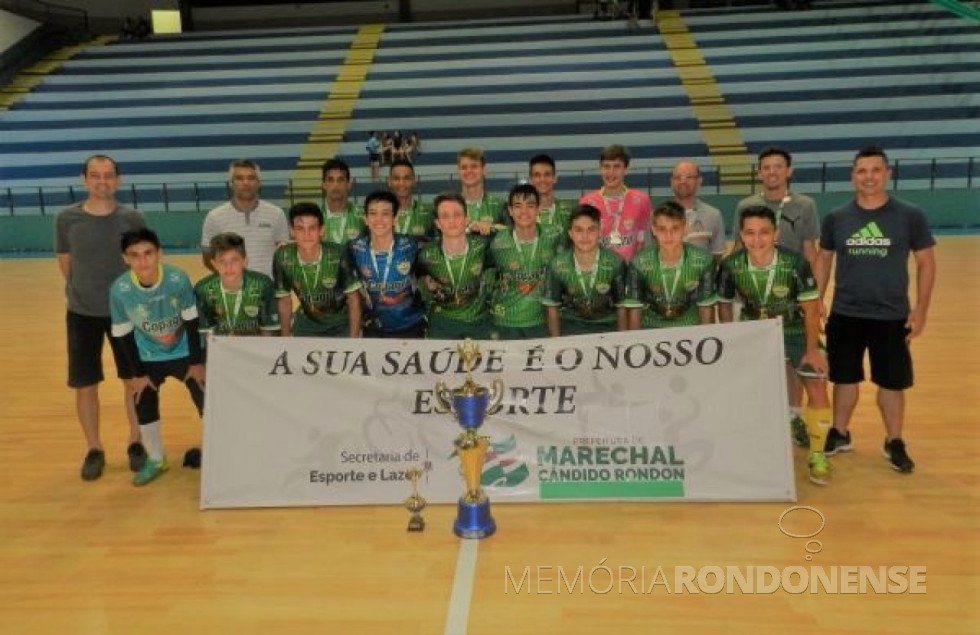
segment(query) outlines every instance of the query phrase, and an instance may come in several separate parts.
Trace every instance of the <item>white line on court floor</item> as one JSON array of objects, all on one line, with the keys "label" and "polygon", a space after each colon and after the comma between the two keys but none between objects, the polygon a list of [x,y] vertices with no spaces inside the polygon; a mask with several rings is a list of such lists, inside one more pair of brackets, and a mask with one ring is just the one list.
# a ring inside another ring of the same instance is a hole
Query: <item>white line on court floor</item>
[{"label": "white line on court floor", "polygon": [[444,633],[448,635],[465,635],[467,631],[469,609],[474,583],[479,541],[470,539],[461,539],[459,551]]}]

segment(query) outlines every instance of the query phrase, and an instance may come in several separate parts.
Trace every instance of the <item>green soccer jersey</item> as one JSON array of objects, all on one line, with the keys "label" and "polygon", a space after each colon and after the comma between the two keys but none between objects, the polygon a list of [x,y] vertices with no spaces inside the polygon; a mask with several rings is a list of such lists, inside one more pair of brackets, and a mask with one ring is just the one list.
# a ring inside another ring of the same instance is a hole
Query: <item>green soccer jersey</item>
[{"label": "green soccer jersey", "polygon": [[348,322],[346,295],[360,288],[361,284],[354,272],[346,249],[333,242],[323,242],[321,246],[319,259],[308,263],[301,260],[296,243],[277,248],[273,261],[273,272],[276,297],[283,298],[295,293],[300,303],[300,309],[293,318],[293,330],[296,335],[314,335],[325,332],[343,331]]},{"label": "green soccer jersey", "polygon": [[213,333],[217,335],[258,335],[263,331],[280,331],[280,323],[272,280],[266,275],[249,270],[244,270],[241,289],[230,291],[223,288],[220,277],[216,274],[212,274],[199,281],[194,288],[200,323],[200,333]]},{"label": "green soccer jersey", "polygon": [[808,262],[801,254],[784,247],[777,246],[771,264],[762,268],[751,265],[746,249],[739,250],[722,261],[718,278],[718,291],[720,302],[732,302],[737,295],[745,302],[739,319],[748,320],[782,317],[784,333],[804,333],[803,313],[799,303],[818,299],[817,287]]},{"label": "green soccer jersey", "polygon": [[572,209],[571,205],[567,202],[555,199],[551,208],[539,208],[537,220],[538,224],[543,226],[547,225],[554,226],[564,233],[569,230],[570,220]]},{"label": "green soccer jersey", "polygon": [[470,223],[485,222],[493,224],[504,224],[506,221],[505,201],[499,197],[484,192],[483,198],[479,201],[474,202],[467,200],[466,205],[467,215]]},{"label": "green soccer jersey", "polygon": [[420,200],[415,200],[410,208],[399,211],[395,219],[394,232],[410,236],[423,242],[431,240],[435,234],[434,215],[431,206],[423,204]]},{"label": "green soccer jersey", "polygon": [[659,249],[656,245],[650,245],[640,250],[630,262],[627,287],[629,299],[626,303],[630,308],[642,308],[641,323],[642,328],[661,328],[675,326],[687,326],[700,324],[698,307],[713,306],[717,301],[715,289],[715,268],[713,255],[704,250],[685,243],[680,261],[674,266],[666,267],[661,264]]},{"label": "green soccer jersey", "polygon": [[346,209],[342,214],[333,214],[328,211],[324,212],[324,237],[326,241],[343,245],[359,236],[365,231],[366,227],[363,214],[359,207],[352,202],[348,202]]},{"label": "green soccer jersey", "polygon": [[561,334],[609,332],[617,330],[617,311],[625,297],[626,263],[615,253],[599,248],[593,268],[582,271],[577,262],[573,251],[565,251],[558,254],[549,267],[548,283],[540,301],[546,306],[561,307]]},{"label": "green soccer jersey", "polygon": [[498,231],[491,242],[489,260],[496,270],[497,282],[492,311],[495,326],[526,328],[545,324],[545,320],[541,302],[549,265],[562,247],[562,233],[553,226],[537,227],[536,239],[526,243],[517,241],[513,231]]},{"label": "green soccer jersey", "polygon": [[441,240],[431,244],[422,249],[417,261],[417,273],[418,277],[429,276],[441,286],[427,298],[427,309],[432,318],[442,318],[465,323],[482,323],[487,315],[487,301],[484,277],[489,240],[478,235],[470,234],[467,238],[467,247],[465,253],[447,257],[442,248]]}]

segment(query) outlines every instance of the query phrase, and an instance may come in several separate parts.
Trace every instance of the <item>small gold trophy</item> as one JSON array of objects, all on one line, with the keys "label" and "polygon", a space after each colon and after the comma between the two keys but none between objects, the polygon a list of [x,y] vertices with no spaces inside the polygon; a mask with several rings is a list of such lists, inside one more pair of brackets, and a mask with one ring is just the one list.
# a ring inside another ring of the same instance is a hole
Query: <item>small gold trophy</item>
[{"label": "small gold trophy", "polygon": [[451,390],[441,381],[436,384],[435,395],[442,412],[451,412],[464,431],[454,441],[459,457],[466,490],[458,502],[458,514],[454,526],[454,533],[461,538],[487,538],[495,532],[496,524],[490,513],[490,502],[481,486],[481,477],[490,438],[478,433],[486,415],[499,411],[503,394],[503,382],[496,378],[488,389],[473,382],[471,372],[480,356],[479,346],[469,339],[456,348],[466,371],[466,379],[463,385]]},{"label": "small gold trophy", "polygon": [[412,489],[412,494],[404,500],[404,507],[412,514],[407,527],[407,531],[412,532],[420,532],[424,530],[425,526],[425,522],[420,512],[426,507],[427,501],[418,493],[418,483],[425,471],[417,467],[413,467],[406,470],[406,476],[411,483]]}]

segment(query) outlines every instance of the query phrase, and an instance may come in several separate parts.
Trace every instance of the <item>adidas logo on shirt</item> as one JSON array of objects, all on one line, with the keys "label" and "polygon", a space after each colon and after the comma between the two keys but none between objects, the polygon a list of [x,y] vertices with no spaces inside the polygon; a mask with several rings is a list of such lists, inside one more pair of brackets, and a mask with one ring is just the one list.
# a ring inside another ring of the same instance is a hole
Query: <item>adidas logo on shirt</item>
[{"label": "adidas logo on shirt", "polygon": [[884,236],[876,222],[872,221],[859,231],[854,233],[846,242],[847,247],[858,247],[863,246],[886,247],[891,246],[891,239]]}]

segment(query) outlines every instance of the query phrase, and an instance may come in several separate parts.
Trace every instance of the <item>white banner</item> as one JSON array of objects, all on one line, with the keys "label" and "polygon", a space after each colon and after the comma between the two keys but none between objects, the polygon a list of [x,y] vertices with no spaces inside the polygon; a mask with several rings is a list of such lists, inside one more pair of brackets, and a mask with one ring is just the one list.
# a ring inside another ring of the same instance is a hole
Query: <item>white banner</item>
[{"label": "white banner", "polygon": [[[562,500],[795,501],[791,447],[788,432],[782,337],[778,320],[745,323],[522,341],[480,341],[481,357],[472,377],[486,387],[498,377],[505,384],[504,407],[480,428],[492,441],[483,475],[484,488],[494,503]],[[209,340],[201,508],[351,504],[400,504],[411,492],[403,472],[412,465],[426,468],[419,492],[431,503],[455,502],[464,489],[452,441],[461,430],[449,414],[437,414],[433,386],[441,380],[454,389],[466,378],[453,341],[219,337]]]}]

